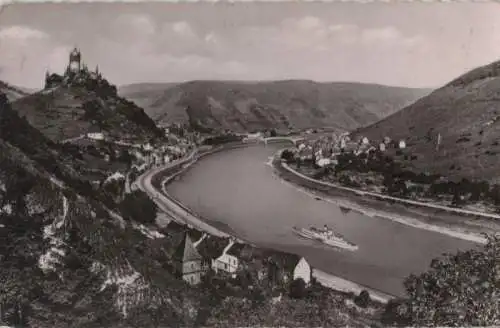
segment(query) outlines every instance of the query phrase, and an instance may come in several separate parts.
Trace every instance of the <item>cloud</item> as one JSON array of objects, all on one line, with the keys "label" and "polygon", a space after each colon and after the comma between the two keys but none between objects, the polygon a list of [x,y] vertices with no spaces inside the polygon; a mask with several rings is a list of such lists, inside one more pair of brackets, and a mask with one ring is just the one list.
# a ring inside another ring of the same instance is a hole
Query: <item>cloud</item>
[{"label": "cloud", "polygon": [[191,38],[196,37],[196,34],[190,24],[185,21],[178,21],[180,22],[175,22],[171,24],[168,24],[171,26],[169,26],[174,32],[183,37],[186,37]]},{"label": "cloud", "polygon": [[[0,61],[3,65],[2,78],[14,84],[24,85],[34,87],[41,87],[45,69],[62,70],[67,59],[69,48],[71,47],[58,44],[48,34],[43,31],[26,26],[16,25],[0,29]],[[26,83],[26,76],[35,77],[38,79],[32,79],[32,83]]]},{"label": "cloud", "polygon": [[400,32],[395,27],[389,26],[390,27],[377,28],[367,29],[362,31],[361,36],[361,41],[367,43],[373,43],[389,41],[389,42],[396,41],[400,40],[400,39],[404,38]]},{"label": "cloud", "polygon": [[[444,22],[429,26],[424,19],[437,16],[422,11],[420,17],[412,20],[391,15],[392,9],[365,11],[351,9],[344,15],[337,11],[329,13],[325,9],[289,10],[278,9],[261,12],[251,9],[207,9],[207,15],[192,9],[170,13],[151,11],[143,10],[104,12],[87,11],[87,16],[65,15],[63,21],[55,23],[59,14],[51,12],[42,20],[0,22],[0,61],[5,68],[1,76],[13,83],[29,86],[41,83],[45,68],[62,71],[67,62],[67,51],[76,43],[82,49],[85,62],[91,66],[98,64],[105,75],[114,83],[121,84],[142,81],[182,81],[192,79],[274,79],[301,78],[319,80],[353,80],[405,85],[433,85],[437,82],[427,82],[439,75],[442,82],[461,73],[464,69],[496,59],[500,43],[493,40],[494,23],[498,32],[500,24],[490,17],[486,24],[481,20],[467,26],[474,26],[475,34],[469,38],[463,19],[457,16],[455,23],[445,26]],[[442,17],[450,17],[447,11]]]},{"label": "cloud", "polygon": [[38,30],[25,26],[16,25],[14,26],[7,27],[0,29],[0,38],[3,41],[9,40],[10,41],[14,40],[25,41],[36,39],[44,39],[49,38],[47,34],[39,30]]}]

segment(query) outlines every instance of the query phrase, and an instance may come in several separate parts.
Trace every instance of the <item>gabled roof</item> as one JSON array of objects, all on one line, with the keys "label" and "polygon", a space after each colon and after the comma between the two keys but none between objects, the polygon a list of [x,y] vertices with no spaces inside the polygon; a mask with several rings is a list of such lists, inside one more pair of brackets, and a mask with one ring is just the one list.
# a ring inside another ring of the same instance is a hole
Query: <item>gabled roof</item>
[{"label": "gabled roof", "polygon": [[101,128],[97,126],[93,125],[92,125],[88,128],[87,133],[101,133],[103,132]]},{"label": "gabled roof", "polygon": [[173,256],[174,260],[185,262],[194,261],[201,261],[202,257],[198,252],[194,246],[192,241],[190,237],[185,232],[184,237],[179,245],[176,250]]}]

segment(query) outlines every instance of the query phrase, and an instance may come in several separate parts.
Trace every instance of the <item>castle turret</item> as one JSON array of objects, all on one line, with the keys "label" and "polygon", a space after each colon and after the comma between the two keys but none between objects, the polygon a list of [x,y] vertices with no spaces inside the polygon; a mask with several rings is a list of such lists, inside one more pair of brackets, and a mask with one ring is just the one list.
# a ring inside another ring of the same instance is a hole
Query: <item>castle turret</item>
[{"label": "castle turret", "polygon": [[79,73],[81,69],[81,54],[79,50],[75,47],[71,53],[70,52],[69,63],[69,71],[73,73]]}]

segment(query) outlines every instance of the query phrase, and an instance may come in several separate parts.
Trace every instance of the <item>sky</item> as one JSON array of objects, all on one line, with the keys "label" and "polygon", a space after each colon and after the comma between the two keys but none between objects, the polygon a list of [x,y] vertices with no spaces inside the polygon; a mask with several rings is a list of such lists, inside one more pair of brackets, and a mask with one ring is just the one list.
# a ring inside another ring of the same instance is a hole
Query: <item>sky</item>
[{"label": "sky", "polygon": [[147,3],[12,4],[4,7],[0,14],[0,79],[14,85],[32,88],[42,88],[46,70],[62,73],[67,64],[69,52],[76,44],[81,50],[83,59],[91,69],[98,64],[99,69],[110,82],[118,85],[147,82],[180,82],[192,80],[264,80],[305,79],[319,81],[352,81],[411,87],[438,87],[471,69],[500,59],[500,3],[414,3],[297,2],[183,3]]}]

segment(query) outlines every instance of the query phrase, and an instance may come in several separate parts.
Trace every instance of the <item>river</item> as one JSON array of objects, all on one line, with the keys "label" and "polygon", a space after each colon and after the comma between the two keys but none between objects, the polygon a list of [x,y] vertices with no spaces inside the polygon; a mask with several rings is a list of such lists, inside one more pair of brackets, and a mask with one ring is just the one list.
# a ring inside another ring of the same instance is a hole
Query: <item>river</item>
[{"label": "river", "polygon": [[[428,268],[431,260],[445,253],[477,247],[474,243],[433,232],[414,228],[385,219],[368,217],[354,212],[343,213],[335,204],[319,200],[283,182],[273,174],[273,168],[266,164],[268,158],[285,145],[273,144],[231,150],[211,155],[199,161],[177,180],[169,185],[168,190],[171,195],[204,217],[208,221],[229,226],[237,235],[258,245],[296,253],[305,257],[312,266],[326,272],[393,295],[400,296],[404,294],[403,281],[409,274],[422,272]],[[312,225],[321,227],[325,224],[333,227],[351,241],[360,247],[356,252],[340,251],[296,236],[291,229],[294,225],[305,227]]]}]

